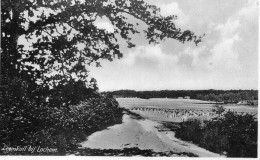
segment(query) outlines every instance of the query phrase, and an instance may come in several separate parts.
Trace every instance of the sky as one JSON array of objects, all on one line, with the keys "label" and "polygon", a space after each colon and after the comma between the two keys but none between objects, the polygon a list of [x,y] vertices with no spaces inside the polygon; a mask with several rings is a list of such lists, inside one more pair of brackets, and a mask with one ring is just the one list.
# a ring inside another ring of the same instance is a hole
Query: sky
[{"label": "sky", "polygon": [[[168,39],[156,45],[148,43],[142,31],[147,27],[145,24],[130,17],[128,21],[134,24],[137,22],[140,24],[138,28],[141,33],[133,35],[132,39],[136,47],[129,49],[124,41],[119,39],[120,49],[124,54],[122,59],[116,59],[112,62],[105,60],[101,62],[102,67],[86,66],[90,71],[90,77],[94,77],[97,81],[98,85],[100,91],[108,91],[124,89],[139,90],[190,90],[213,89],[258,89],[258,56],[259,16],[259,0],[254,0],[174,0],[145,0],[148,4],[152,4],[161,8],[162,16],[177,15],[178,19],[174,21],[175,25],[183,30],[191,30],[198,36],[206,34],[197,46],[192,42],[182,43],[172,39]],[[105,29],[108,32],[114,32],[114,28],[108,18],[100,17],[93,23],[99,28]],[[18,44],[23,44],[27,50],[32,50],[32,42],[29,43],[22,35],[18,40]],[[41,14],[42,12],[35,12],[35,17],[30,20],[36,21],[36,14]],[[62,33],[62,27],[57,27]],[[48,10],[43,11],[47,13],[52,13]],[[59,73],[53,70],[54,75]],[[37,41],[36,37],[31,41]],[[28,25],[24,24],[26,29]],[[26,64],[31,66],[34,64]]]},{"label": "sky", "polygon": [[[100,91],[109,91],[123,89],[128,89],[141,91],[144,90],[188,90],[211,89],[258,89],[258,35],[259,15],[258,10],[259,4],[258,0],[198,0],[194,1],[186,0],[146,0],[147,3],[159,6],[163,15],[177,15],[178,19],[174,23],[183,30],[190,30],[199,35],[206,34],[201,43],[197,47],[193,42],[181,43],[175,40],[169,39],[157,45],[149,45],[142,33],[133,37],[136,47],[130,49],[121,47],[124,54],[123,58],[112,61],[101,61],[102,68],[91,67],[90,74],[97,80]],[[113,26],[105,19],[98,19],[96,25],[101,28],[106,28],[108,32],[113,32]]]}]

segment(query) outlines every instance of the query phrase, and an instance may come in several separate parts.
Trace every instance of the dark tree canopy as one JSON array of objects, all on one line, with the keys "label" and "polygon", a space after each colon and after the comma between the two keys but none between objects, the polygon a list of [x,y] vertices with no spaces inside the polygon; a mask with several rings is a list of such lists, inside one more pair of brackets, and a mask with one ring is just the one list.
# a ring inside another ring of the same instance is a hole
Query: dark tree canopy
[{"label": "dark tree canopy", "polygon": [[[120,34],[122,38],[126,40],[130,47],[135,46],[131,40],[130,34],[139,33],[135,25],[128,22],[127,17],[131,16],[144,22],[149,26],[145,32],[146,36],[150,43],[154,43],[165,38],[172,38],[182,42],[194,40],[195,44],[201,40],[189,31],[183,31],[175,26],[172,20],[176,19],[177,16],[161,17],[159,10],[156,6],[149,5],[142,1],[134,0],[129,1],[125,0],[110,1],[106,0],[89,0],[85,1],[73,0],[59,0],[55,1],[43,0],[20,0],[18,1],[6,0],[1,1],[2,9],[1,15],[3,62],[3,74],[17,70],[17,72],[27,72],[33,79],[40,78],[46,81],[67,78],[71,78],[71,73],[75,73],[80,79],[84,79],[86,75],[85,65],[96,62],[100,59],[107,59],[111,61],[116,57],[121,58],[123,54],[119,51],[119,46],[117,42],[116,34]],[[109,33],[104,29],[100,29],[95,26],[93,22],[99,17],[107,17],[115,27],[114,33]],[[23,35],[28,40],[34,38],[38,39],[33,44],[33,49],[29,50],[25,50],[22,45],[17,45],[17,39]],[[61,74],[49,78],[41,76],[51,70],[55,70]],[[25,62],[39,65],[39,68],[35,68],[25,65]],[[80,51],[77,46],[80,42],[85,48]],[[41,12],[41,14],[37,14],[37,18],[33,18],[36,12]],[[58,28],[63,28],[61,33]],[[54,66],[57,63],[61,65]]]},{"label": "dark tree canopy", "polygon": [[[196,37],[193,32],[187,30],[183,31],[175,26],[173,21],[178,17],[174,15],[166,17],[160,16],[160,9],[155,6],[147,4],[141,0],[64,0],[21,0],[17,1],[11,0],[1,0],[1,18],[2,40],[1,44],[2,52],[2,76],[11,78],[18,77],[36,86],[40,83],[42,87],[64,85],[76,80],[86,83],[87,87],[92,88],[96,87],[96,81],[93,79],[89,79],[87,66],[94,64],[100,67],[99,60],[107,59],[111,61],[115,58],[120,58],[124,55],[119,49],[118,39],[123,40],[127,43],[129,48],[136,46],[131,40],[131,35],[138,33],[138,23],[132,23],[127,19],[132,18],[144,22],[148,27],[144,32],[149,43],[156,43],[167,38],[175,39],[181,42],[190,41],[194,41],[196,45],[201,41],[201,37]],[[109,32],[104,29],[97,27],[94,23],[98,17],[106,17],[114,27],[114,32]],[[18,44],[18,39],[22,37],[33,45],[28,49],[23,46]]]},{"label": "dark tree canopy", "polygon": [[[129,21],[130,18],[146,23],[148,27],[144,33],[149,43],[156,43],[167,38],[175,39],[181,42],[194,41],[196,45],[201,40],[189,31],[182,31],[174,25],[173,21],[177,16],[161,17],[158,8],[147,4],[143,1],[135,0],[91,0],[1,0],[1,25],[0,104],[0,147],[26,146],[57,147],[59,154],[63,154],[79,147],[76,145],[92,133],[122,121],[123,111],[112,97],[98,93],[95,79],[88,78],[88,65],[99,65],[100,60],[107,60],[111,61],[116,58],[121,58],[123,54],[118,45],[123,41],[131,48],[135,46],[131,39],[132,34],[139,33],[137,24]],[[114,26],[114,32],[109,32],[105,29],[99,28],[95,23],[98,18],[104,18]]]}]

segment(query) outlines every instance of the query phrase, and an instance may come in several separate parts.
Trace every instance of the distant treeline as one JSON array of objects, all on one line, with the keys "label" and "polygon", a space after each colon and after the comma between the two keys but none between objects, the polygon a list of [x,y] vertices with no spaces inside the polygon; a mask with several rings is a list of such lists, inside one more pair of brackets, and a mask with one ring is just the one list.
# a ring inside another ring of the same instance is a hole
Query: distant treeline
[{"label": "distant treeline", "polygon": [[252,105],[257,104],[258,96],[258,95],[257,91],[240,91],[242,92],[234,93],[230,92],[221,94],[214,94],[212,93],[204,95],[202,94],[198,94],[196,97],[196,99],[207,101],[223,102],[226,103],[236,103],[247,104]]},{"label": "distant treeline", "polygon": [[258,91],[256,90],[215,90],[209,89],[211,90],[171,90],[151,91],[143,91],[125,90],[121,90],[109,92],[107,92],[117,97],[122,97],[124,98],[129,97],[146,98],[144,99],[153,98],[187,98],[204,100],[211,101],[223,102],[234,103],[245,100],[258,100]]}]

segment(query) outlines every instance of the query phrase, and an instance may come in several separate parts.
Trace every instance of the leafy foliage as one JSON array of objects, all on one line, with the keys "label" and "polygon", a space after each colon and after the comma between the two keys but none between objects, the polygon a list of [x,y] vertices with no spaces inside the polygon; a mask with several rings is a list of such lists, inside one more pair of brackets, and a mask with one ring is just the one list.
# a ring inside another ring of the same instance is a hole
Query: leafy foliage
[{"label": "leafy foliage", "polygon": [[235,112],[230,111],[224,112],[220,106],[215,112],[219,113],[218,116],[208,121],[201,122],[196,120],[192,121],[182,122],[179,129],[176,129],[176,137],[180,138],[184,140],[191,141],[200,146],[216,153],[225,154],[229,157],[257,157],[257,123],[256,119],[254,115],[248,114],[239,114]]},{"label": "leafy foliage", "polygon": [[218,115],[221,115],[224,111],[225,113],[225,108],[224,107],[219,105],[215,105],[215,107],[214,105],[212,111],[214,112]]},{"label": "leafy foliage", "polygon": [[258,95],[257,91],[244,91],[240,90],[239,92],[228,92],[220,94],[208,93],[210,94],[199,94],[196,96],[196,100],[197,99],[208,101],[222,102],[227,103],[237,103],[242,100],[247,101],[247,104],[251,104],[254,105],[254,100],[256,100],[258,99]]},{"label": "leafy foliage", "polygon": [[194,143],[198,143],[202,140],[200,139],[202,132],[202,126],[200,121],[196,119],[192,119],[194,120],[189,120],[185,122],[183,122],[180,126],[180,127],[176,133],[176,137],[179,137],[187,141],[193,141]]},{"label": "leafy foliage", "polygon": [[[78,143],[82,141],[89,135],[94,132],[105,128],[116,123],[121,123],[122,119],[122,109],[118,107],[118,103],[110,95],[101,95],[97,94],[81,102],[81,105],[70,105],[69,108],[49,106],[45,104],[40,105],[34,102],[25,100],[11,96],[9,100],[4,102],[0,109],[1,116],[0,118],[1,128],[0,132],[1,148],[5,146],[9,147],[22,146],[37,146],[53,148],[58,148],[58,153],[47,153],[13,152],[3,152],[0,154],[56,154],[61,155],[76,149]],[[12,90],[16,91],[13,87]]]},{"label": "leafy foliage", "polygon": [[[167,38],[175,39],[181,42],[194,41],[196,45],[202,40],[190,31],[182,31],[172,22],[178,17],[174,16],[162,17],[158,7],[146,4],[143,0],[84,0],[58,0],[54,1],[44,0],[22,0],[18,1],[8,0],[1,0],[1,63],[0,78],[1,96],[0,100],[1,110],[0,124],[1,130],[1,144],[10,145],[26,145],[57,146],[60,154],[68,150],[75,144],[73,139],[79,139],[75,136],[85,135],[121,120],[122,113],[115,101],[111,98],[102,97],[98,92],[98,88],[95,79],[89,77],[88,66],[93,65],[100,66],[100,60],[107,60],[111,61],[116,58],[120,58],[124,55],[119,48],[119,40],[125,41],[129,48],[136,46],[131,40],[131,35],[138,33],[137,24],[130,23],[130,17],[146,23],[147,27],[144,32],[149,43],[156,43]],[[114,32],[110,32],[95,25],[97,18],[106,18],[114,28]],[[88,101],[85,107],[70,107],[83,101]],[[27,42],[28,46],[20,43],[21,40]]]},{"label": "leafy foliage", "polygon": [[[174,25],[173,21],[178,17],[174,16],[164,17],[160,15],[159,8],[147,4],[143,1],[135,0],[119,0],[115,1],[105,0],[89,0],[85,1],[75,0],[60,0],[56,1],[38,0],[26,0],[17,2],[5,0],[1,1],[2,11],[2,38],[3,60],[3,75],[18,73],[30,80],[36,81],[44,85],[56,86],[60,84],[66,84],[72,79],[78,79],[87,82],[88,72],[85,65],[95,63],[99,65],[98,59],[106,59],[111,61],[116,57],[121,58],[123,54],[119,49],[118,36],[127,42],[130,48],[136,45],[131,40],[131,34],[139,33],[137,26],[129,22],[128,18],[132,17],[146,23],[148,27],[145,31],[146,37],[150,43],[158,43],[158,40],[162,40],[166,38],[172,38],[182,42],[194,40],[196,44],[201,41],[200,37],[195,36],[191,31],[182,31]],[[114,27],[114,32],[109,33],[105,29],[101,29],[94,25],[95,20],[99,17],[106,17]],[[17,40],[21,36],[28,41],[33,41],[31,49],[26,49],[23,45],[18,45]],[[80,45],[83,49],[78,49]],[[54,72],[55,70],[55,74],[50,74]]]}]

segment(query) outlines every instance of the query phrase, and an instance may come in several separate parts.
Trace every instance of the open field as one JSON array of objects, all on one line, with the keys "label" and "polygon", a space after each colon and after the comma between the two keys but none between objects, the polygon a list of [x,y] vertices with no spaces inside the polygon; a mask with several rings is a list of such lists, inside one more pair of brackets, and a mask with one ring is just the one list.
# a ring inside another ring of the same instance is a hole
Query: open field
[{"label": "open field", "polygon": [[[129,109],[134,112],[143,116],[143,117],[158,121],[165,121],[180,122],[185,121],[192,118],[201,119],[209,119],[215,116],[212,110],[215,103],[213,102],[205,101],[189,99],[179,99],[157,98],[148,99],[132,98],[117,98],[118,103],[119,102],[120,106]],[[252,106],[232,104],[222,104],[226,110],[232,110],[237,112],[244,113],[255,114],[257,117],[257,106]]]},{"label": "open field", "polygon": [[[178,99],[158,98],[145,99],[135,98],[117,98],[116,100],[119,102],[120,106],[125,108],[140,107],[146,107],[159,108],[178,109],[196,109],[211,110],[212,108],[215,104],[214,102],[197,100],[191,99]],[[234,104],[220,104],[223,105],[228,111],[228,109],[233,110],[238,112],[253,113],[257,113],[258,109],[257,110],[257,106],[240,105]]]}]

